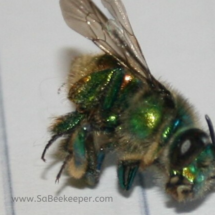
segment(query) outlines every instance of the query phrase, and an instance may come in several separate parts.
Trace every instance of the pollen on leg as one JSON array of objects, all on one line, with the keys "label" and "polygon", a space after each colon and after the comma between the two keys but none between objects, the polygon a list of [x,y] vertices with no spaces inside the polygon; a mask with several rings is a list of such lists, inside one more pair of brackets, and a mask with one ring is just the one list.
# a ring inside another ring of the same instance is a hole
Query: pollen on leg
[{"label": "pollen on leg", "polygon": [[72,158],[72,159],[68,161],[68,173],[73,177],[77,179],[79,179],[83,177],[86,171],[87,167],[87,162],[85,162],[79,165],[77,165],[74,158]]}]

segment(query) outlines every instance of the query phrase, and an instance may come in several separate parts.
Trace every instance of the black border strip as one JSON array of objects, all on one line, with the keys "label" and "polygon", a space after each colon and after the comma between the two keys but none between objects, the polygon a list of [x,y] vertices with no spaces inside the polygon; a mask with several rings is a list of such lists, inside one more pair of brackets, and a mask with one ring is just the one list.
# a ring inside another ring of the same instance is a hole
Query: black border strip
[{"label": "black border strip", "polygon": [[1,159],[2,175],[4,198],[4,203],[6,215],[15,215],[15,209],[13,199],[12,201],[13,196],[13,192],[12,179],[10,161],[8,144],[7,133],[5,117],[4,103],[3,96],[2,77],[1,66],[0,68],[0,155]]},{"label": "black border strip", "polygon": [[146,215],[150,215],[150,211],[148,201],[147,195],[146,191],[144,187],[146,186],[144,186],[145,184],[144,175],[141,173],[139,173],[138,176],[141,188],[140,187],[141,191],[141,194],[143,202],[144,203],[140,205],[144,207],[142,208],[141,209],[142,214]]}]

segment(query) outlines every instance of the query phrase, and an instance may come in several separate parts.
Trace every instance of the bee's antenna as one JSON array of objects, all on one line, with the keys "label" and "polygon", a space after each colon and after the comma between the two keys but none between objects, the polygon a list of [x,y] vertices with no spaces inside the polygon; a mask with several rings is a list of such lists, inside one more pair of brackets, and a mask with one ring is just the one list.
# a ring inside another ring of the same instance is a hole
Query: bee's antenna
[{"label": "bee's antenna", "polygon": [[209,128],[210,134],[211,139],[213,144],[215,145],[215,134],[213,125],[211,120],[208,115],[205,115],[205,118],[207,122]]}]

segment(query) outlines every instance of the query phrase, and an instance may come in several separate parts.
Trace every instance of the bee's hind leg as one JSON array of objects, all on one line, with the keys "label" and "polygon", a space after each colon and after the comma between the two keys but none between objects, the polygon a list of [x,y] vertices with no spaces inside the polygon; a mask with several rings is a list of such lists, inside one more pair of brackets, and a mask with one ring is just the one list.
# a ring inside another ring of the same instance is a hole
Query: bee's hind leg
[{"label": "bee's hind leg", "polygon": [[98,183],[100,174],[101,168],[105,155],[104,151],[102,149],[98,151],[97,151],[93,145],[93,142],[90,143],[92,144],[88,144],[88,167],[85,176],[86,181],[90,186],[94,186]]},{"label": "bee's hind leg", "polygon": [[124,161],[120,161],[118,165],[118,176],[120,187],[123,189],[128,190],[130,189],[132,185],[137,172],[140,164],[140,161],[138,160],[122,160]]},{"label": "bee's hind leg", "polygon": [[68,172],[72,177],[77,179],[84,178],[88,185],[93,186],[97,184],[102,163],[104,159],[104,153],[102,149],[96,149],[99,148],[95,146],[94,139],[93,130],[90,124],[86,122],[81,124],[62,142],[62,150],[66,152],[67,154],[63,163],[58,173],[56,178],[56,182],[59,181],[61,174],[65,167],[67,167]]},{"label": "bee's hind leg", "polygon": [[93,186],[97,184],[101,167],[104,157],[103,150],[98,149],[95,144],[94,139],[94,133],[93,129],[89,123],[85,121],[85,122],[78,126],[72,134],[65,142],[63,145],[63,148],[65,152],[69,153],[66,158],[58,174],[57,179],[58,179],[63,169],[67,164],[68,173],[74,178],[79,179],[84,178],[88,185]]},{"label": "bee's hind leg", "polygon": [[[91,129],[89,125],[85,123],[83,123],[76,128],[72,134],[65,143],[63,147],[65,151],[69,153],[65,159],[66,164],[69,175],[70,175],[74,178],[78,179],[83,178],[87,170],[88,164],[88,152],[87,147],[86,147],[91,138]],[[62,166],[63,167],[64,163]]]},{"label": "bee's hind leg", "polygon": [[88,136],[86,139],[85,144],[87,152],[87,163],[88,161],[87,169],[85,175],[85,179],[88,185],[93,186],[95,186],[98,182],[102,164],[105,156],[105,153],[103,149],[98,147],[95,143],[94,136],[94,130],[93,132],[92,128],[88,134]]},{"label": "bee's hind leg", "polygon": [[88,137],[89,130],[87,126],[85,125],[79,125],[71,134],[67,136],[67,137],[62,143],[61,147],[63,151],[67,154],[61,167],[56,177],[56,182],[58,182],[62,173],[65,168],[66,166],[68,171],[68,172],[72,177],[77,179],[82,178],[86,171],[87,167],[87,156],[86,141]]}]

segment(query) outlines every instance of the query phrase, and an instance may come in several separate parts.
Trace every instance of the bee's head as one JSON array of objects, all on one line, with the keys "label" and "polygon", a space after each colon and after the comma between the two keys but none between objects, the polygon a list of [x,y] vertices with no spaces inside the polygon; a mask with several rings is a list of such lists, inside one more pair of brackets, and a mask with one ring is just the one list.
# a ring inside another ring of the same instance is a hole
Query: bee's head
[{"label": "bee's head", "polygon": [[209,127],[211,139],[207,134],[201,130],[195,128],[186,130],[179,133],[173,142],[172,146],[169,152],[170,161],[169,172],[169,180],[166,185],[166,189],[167,193],[171,194],[177,201],[182,201],[191,200],[196,198],[200,196],[207,190],[211,187],[215,180],[215,139],[213,127],[211,122],[208,116],[205,116]]}]

